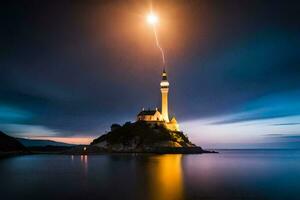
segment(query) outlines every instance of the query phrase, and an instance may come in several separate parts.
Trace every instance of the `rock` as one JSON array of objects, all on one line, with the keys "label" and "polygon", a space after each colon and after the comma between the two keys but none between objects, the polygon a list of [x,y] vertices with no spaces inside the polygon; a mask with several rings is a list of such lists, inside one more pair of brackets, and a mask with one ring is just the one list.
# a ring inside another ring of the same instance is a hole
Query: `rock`
[{"label": "rock", "polygon": [[127,122],[122,126],[118,126],[114,125],[110,132],[99,137],[94,140],[91,144],[92,147],[96,147],[102,150],[102,152],[117,152],[140,153],[206,153],[208,152],[190,142],[188,138],[182,132],[169,130],[165,126],[157,124],[156,126],[150,125],[146,122],[142,121],[136,121],[138,122],[131,123]]}]

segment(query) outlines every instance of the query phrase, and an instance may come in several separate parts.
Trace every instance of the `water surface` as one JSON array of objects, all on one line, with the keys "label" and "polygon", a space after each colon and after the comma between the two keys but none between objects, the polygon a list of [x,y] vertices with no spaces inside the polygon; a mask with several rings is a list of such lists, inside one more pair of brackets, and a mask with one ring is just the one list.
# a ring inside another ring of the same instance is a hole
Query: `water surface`
[{"label": "water surface", "polygon": [[300,199],[300,150],[225,150],[217,154],[187,155],[108,155],[82,156],[52,155],[33,155],[14,157],[0,160],[0,195],[1,199],[78,199],[138,199],[161,200],[168,199],[172,200],[195,199],[285,199],[294,200]]}]

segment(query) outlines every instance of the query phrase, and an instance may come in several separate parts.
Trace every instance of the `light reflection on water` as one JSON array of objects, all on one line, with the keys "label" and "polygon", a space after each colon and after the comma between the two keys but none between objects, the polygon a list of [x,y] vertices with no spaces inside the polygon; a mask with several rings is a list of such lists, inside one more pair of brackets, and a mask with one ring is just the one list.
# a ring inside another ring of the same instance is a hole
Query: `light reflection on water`
[{"label": "light reflection on water", "polygon": [[133,154],[121,155],[76,156],[54,155],[39,155],[21,156],[0,160],[0,199],[7,199],[115,199],[171,200],[198,199],[297,199],[300,195],[300,151],[221,151],[220,154],[186,155],[137,155]]},{"label": "light reflection on water", "polygon": [[88,155],[80,155],[80,160],[83,167],[83,168],[85,175],[88,173]]},{"label": "light reflection on water", "polygon": [[147,169],[149,173],[149,177],[150,195],[151,199],[155,199],[159,200],[170,199],[175,200],[179,199],[183,199],[183,184],[182,165],[181,167],[182,161],[182,155],[164,155],[157,157],[150,157],[148,161],[156,164],[150,165]]}]

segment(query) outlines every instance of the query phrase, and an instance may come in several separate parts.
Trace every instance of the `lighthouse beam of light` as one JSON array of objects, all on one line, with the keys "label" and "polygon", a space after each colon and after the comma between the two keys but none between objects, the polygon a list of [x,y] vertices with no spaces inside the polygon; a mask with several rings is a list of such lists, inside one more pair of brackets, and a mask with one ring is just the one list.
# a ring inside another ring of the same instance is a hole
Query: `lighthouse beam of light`
[{"label": "lighthouse beam of light", "polygon": [[164,66],[165,64],[165,57],[163,49],[160,45],[157,32],[156,30],[156,26],[155,26],[158,22],[158,18],[152,11],[147,17],[148,24],[149,23],[152,27],[152,28],[155,38],[157,48],[160,50],[162,58],[163,64]]}]

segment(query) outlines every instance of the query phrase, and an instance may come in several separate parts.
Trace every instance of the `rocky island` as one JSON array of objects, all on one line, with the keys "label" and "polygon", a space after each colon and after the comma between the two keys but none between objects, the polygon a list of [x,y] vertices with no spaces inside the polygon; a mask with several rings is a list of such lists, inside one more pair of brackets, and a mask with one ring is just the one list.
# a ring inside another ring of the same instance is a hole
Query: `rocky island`
[{"label": "rocky island", "polygon": [[190,142],[188,138],[182,132],[178,131],[171,131],[162,125],[158,124],[149,124],[143,121],[139,121],[132,123],[128,122],[121,126],[114,123],[111,127],[111,131],[105,134],[94,140],[91,144],[91,146],[96,147],[108,152],[118,152],[151,153],[203,153],[208,152]]},{"label": "rocky island", "polygon": [[66,152],[68,154],[88,154],[111,153],[155,153],[166,154],[164,153],[173,154],[175,153],[182,154],[216,153],[215,152],[204,150],[202,148],[197,146],[190,141],[187,136],[180,131],[171,131],[163,125],[159,124],[149,124],[143,121],[138,121],[133,123],[127,122],[122,126],[117,124],[113,124],[109,132],[93,140],[93,141],[90,145],[84,146],[83,145],[75,147],[71,149]]}]

